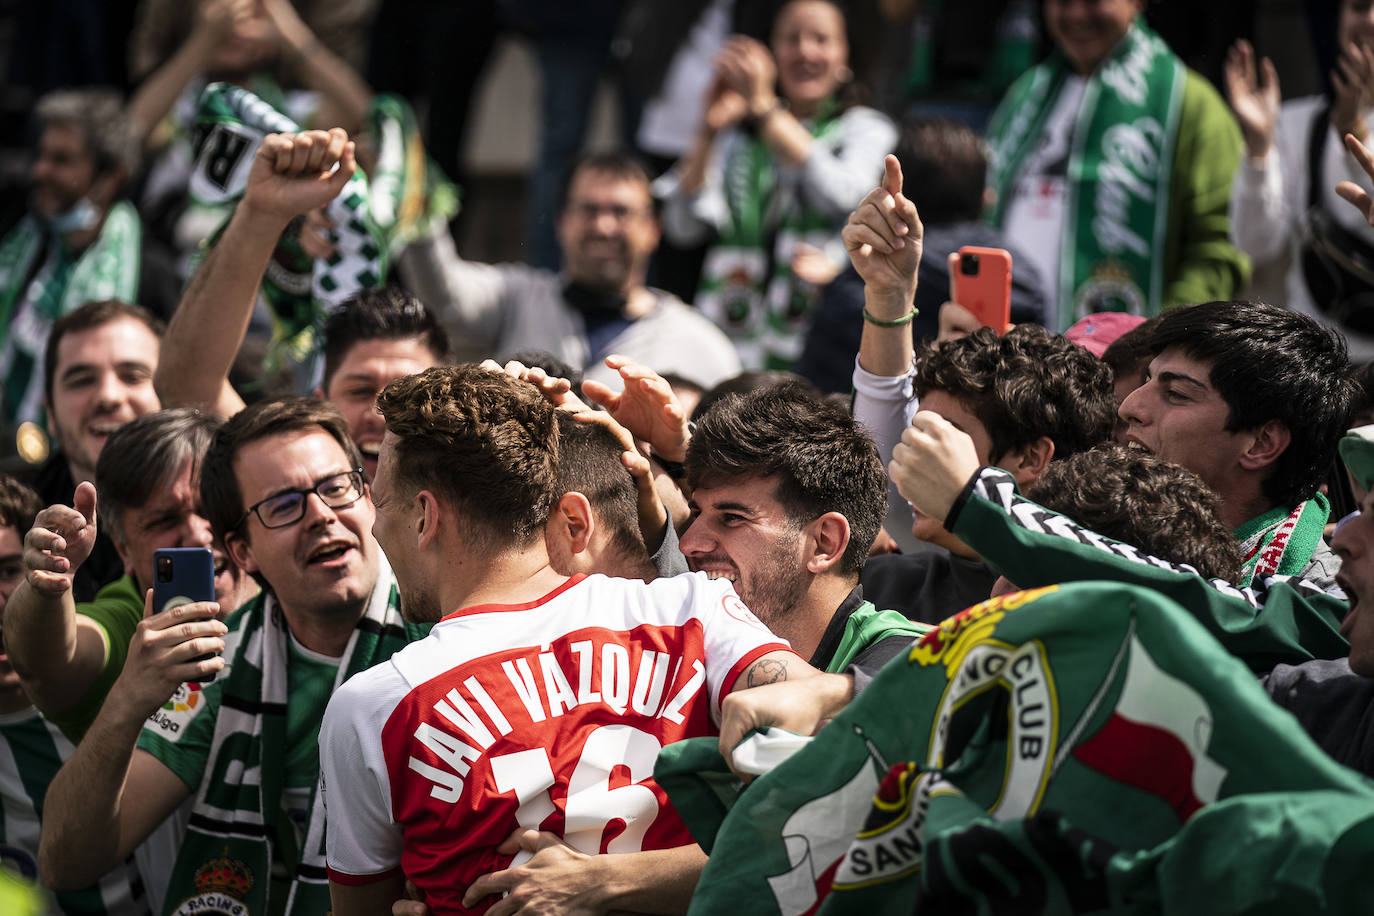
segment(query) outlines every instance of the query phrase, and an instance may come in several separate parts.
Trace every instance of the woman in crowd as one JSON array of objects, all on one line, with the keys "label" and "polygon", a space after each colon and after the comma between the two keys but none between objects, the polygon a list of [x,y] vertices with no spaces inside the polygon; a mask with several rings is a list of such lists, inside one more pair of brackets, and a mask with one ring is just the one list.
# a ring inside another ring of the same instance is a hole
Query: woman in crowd
[{"label": "woman in crowd", "polygon": [[[773,23],[771,49],[745,36],[732,36],[717,58],[703,118],[691,150],[656,188],[665,199],[664,230],[679,245],[698,244],[714,233],[715,241],[706,258],[695,303],[732,336],[747,367],[788,368],[797,356],[819,283],[836,274],[843,258],[837,235],[847,216],[881,174],[883,157],[896,143],[896,129],[881,113],[855,103],[844,15],[831,0],[793,0],[782,7]],[[826,245],[835,247],[836,266],[826,264]]]}]

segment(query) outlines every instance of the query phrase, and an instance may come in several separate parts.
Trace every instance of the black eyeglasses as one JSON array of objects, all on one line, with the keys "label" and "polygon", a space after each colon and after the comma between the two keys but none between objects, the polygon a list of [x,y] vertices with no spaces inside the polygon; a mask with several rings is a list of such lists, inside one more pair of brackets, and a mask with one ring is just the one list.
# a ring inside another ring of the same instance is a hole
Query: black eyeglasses
[{"label": "black eyeglasses", "polygon": [[335,509],[346,508],[361,498],[365,489],[365,479],[361,468],[324,478],[310,488],[290,490],[273,495],[253,505],[246,511],[236,527],[241,527],[251,514],[256,514],[263,526],[270,529],[285,527],[298,521],[304,516],[306,497],[311,493],[316,494],[327,507]]}]

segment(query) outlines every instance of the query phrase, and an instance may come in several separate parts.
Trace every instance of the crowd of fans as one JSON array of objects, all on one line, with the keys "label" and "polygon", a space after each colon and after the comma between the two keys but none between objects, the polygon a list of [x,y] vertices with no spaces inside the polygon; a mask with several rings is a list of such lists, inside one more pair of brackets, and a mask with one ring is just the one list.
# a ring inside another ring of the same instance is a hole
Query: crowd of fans
[{"label": "crowd of fans", "polygon": [[[902,65],[880,64],[873,11],[824,0],[749,2],[642,3],[508,4],[538,45],[546,130],[531,191],[529,264],[467,261],[452,233],[460,87],[400,77],[394,22],[463,25],[424,3],[147,2],[134,39],[135,91],[64,87],[37,102],[28,210],[0,242],[0,803],[0,909],[7,913],[437,914],[475,912],[1366,912],[1374,885],[1374,496],[1374,385],[1363,362],[1374,328],[1374,4],[1348,0],[1316,24],[1339,48],[1327,93],[1282,104],[1276,67],[1239,39],[1221,71],[1228,101],[1147,24],[1143,0],[880,4],[880,20],[912,24]],[[952,254],[965,244],[1011,250],[1010,326],[987,327],[952,295]],[[614,47],[628,74],[626,149],[579,155],[590,94]],[[153,603],[168,548],[205,548],[215,599]],[[382,22],[366,69],[368,15]],[[363,72],[408,91],[375,94]]]}]

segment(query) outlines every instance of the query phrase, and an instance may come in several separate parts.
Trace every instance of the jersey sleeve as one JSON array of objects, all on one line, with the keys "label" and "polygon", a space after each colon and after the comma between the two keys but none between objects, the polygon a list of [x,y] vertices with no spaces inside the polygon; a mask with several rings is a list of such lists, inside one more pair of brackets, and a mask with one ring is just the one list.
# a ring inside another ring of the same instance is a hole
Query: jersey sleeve
[{"label": "jersey sleeve", "polygon": [[194,793],[198,789],[207,764],[220,704],[220,695],[225,678],[221,676],[209,684],[185,683],[157,710],[145,722],[136,746],[151,754],[175,773]]},{"label": "jersey sleeve", "polygon": [[382,727],[407,690],[399,675],[385,665],[354,676],[335,692],[326,710],[320,732],[321,789],[327,817],[326,856],[330,881],[343,884],[371,883],[401,867],[402,829],[393,817],[391,785],[382,742]]},{"label": "jersey sleeve", "polygon": [[743,603],[727,582],[706,580],[699,574],[694,574],[694,612],[702,621],[705,640],[706,681],[711,701],[711,713],[714,721],[719,722],[721,702],[740,675],[758,658],[770,652],[790,650],[790,645],[767,628]]},{"label": "jersey sleeve", "polygon": [[1345,657],[1350,649],[1338,628],[1348,606],[1345,601],[1294,578],[1270,577],[1261,588],[1241,589],[1220,580],[1208,581],[1189,566],[1173,564],[1091,531],[1018,495],[1013,477],[997,468],[982,468],[946,518],[946,526],[986,561],[989,566],[1022,589],[1067,582],[1099,579],[1119,581],[1151,588],[1182,605],[1231,652],[1257,673],[1271,670],[1276,665]]}]

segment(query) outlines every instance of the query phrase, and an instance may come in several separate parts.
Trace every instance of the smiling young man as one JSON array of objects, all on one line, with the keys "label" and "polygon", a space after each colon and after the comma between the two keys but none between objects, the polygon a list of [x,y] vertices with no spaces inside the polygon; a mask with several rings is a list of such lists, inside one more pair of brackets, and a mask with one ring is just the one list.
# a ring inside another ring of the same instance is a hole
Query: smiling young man
[{"label": "smiling young man", "polygon": [[992,157],[989,183],[997,195],[991,217],[1051,284],[1058,309],[1046,326],[1061,332],[1088,313],[1106,311],[1153,315],[1166,306],[1229,297],[1249,278],[1249,261],[1229,241],[1228,203],[1232,177],[1241,159],[1241,134],[1225,103],[1204,77],[1188,69],[1140,18],[1146,0],[1043,0],[1045,23],[1057,50],[1045,61],[1025,73],[1009,90],[988,129]]},{"label": "smiling young man", "polygon": [[[198,603],[153,616],[139,624],[123,672],[83,742],[50,791],[40,863],[47,878],[58,886],[77,885],[122,858],[191,794],[196,798],[165,896],[169,908],[204,909],[211,893],[197,877],[212,859],[234,875],[234,881],[214,891],[250,913],[278,912],[291,894],[291,912],[316,913],[327,908],[322,854],[324,811],[315,798],[318,769],[317,731],[330,693],[344,678],[382,661],[421,630],[402,625],[393,579],[371,534],[373,511],[358,452],[337,409],[315,399],[260,401],[221,426],[204,462],[199,486],[207,517],[237,566],[262,581],[265,592],[221,622],[202,619],[216,608]],[[207,685],[182,682],[214,671],[227,669]],[[196,657],[218,650],[224,655],[201,661]]]},{"label": "smiling young man", "polygon": [[885,514],[887,481],[874,444],[848,413],[810,395],[802,386],[781,385],[721,400],[703,415],[688,446],[686,465],[694,519],[680,541],[690,569],[729,581],[746,605],[817,669],[839,673],[852,665],[870,675],[909,644],[922,631],[896,612],[879,610],[865,599],[858,578]]},{"label": "smiling young man", "polygon": [[617,869],[635,871],[639,896],[606,902],[632,911],[686,899],[702,860],[686,829],[651,776],[662,744],[714,733],[727,695],[760,682],[816,678],[829,698],[848,690],[848,679],[815,672],[754,617],[728,586],[696,575],[645,583],[596,575],[567,577],[552,569],[543,530],[555,498],[560,439],[553,408],[534,387],[496,371],[471,366],[432,370],[391,384],[378,402],[387,423],[376,486],[376,538],[394,560],[407,618],[435,622],[431,636],[345,684],[331,701],[320,737],[322,773],[331,818],[327,840],[333,911],[340,916],[387,911],[411,879],[435,914],[485,910],[485,895],[505,889],[474,879],[512,864],[511,831],[548,830],[608,869],[595,892],[612,895],[625,888]]},{"label": "smiling young man", "polygon": [[[95,479],[97,461],[109,436],[128,421],[159,409],[160,402],[151,382],[161,353],[162,322],[141,307],[116,300],[89,303],[56,320],[44,348],[43,399],[49,424],[57,446],[31,474],[19,477],[37,491],[46,504],[71,503],[77,484]],[[111,540],[102,534],[78,572],[74,584],[76,601],[92,601],[99,589],[123,575],[123,563]]]},{"label": "smiling young man", "polygon": [[1125,440],[1193,471],[1221,497],[1223,521],[1234,529],[1246,559],[1242,585],[1276,574],[1301,576],[1327,588],[1335,585],[1336,560],[1321,538],[1330,507],[1320,490],[1351,412],[1355,391],[1342,338],[1307,316],[1264,303],[1221,301],[1166,312],[1152,337],[1153,356],[1145,383],[1125,398],[1118,412],[1126,424]]}]

